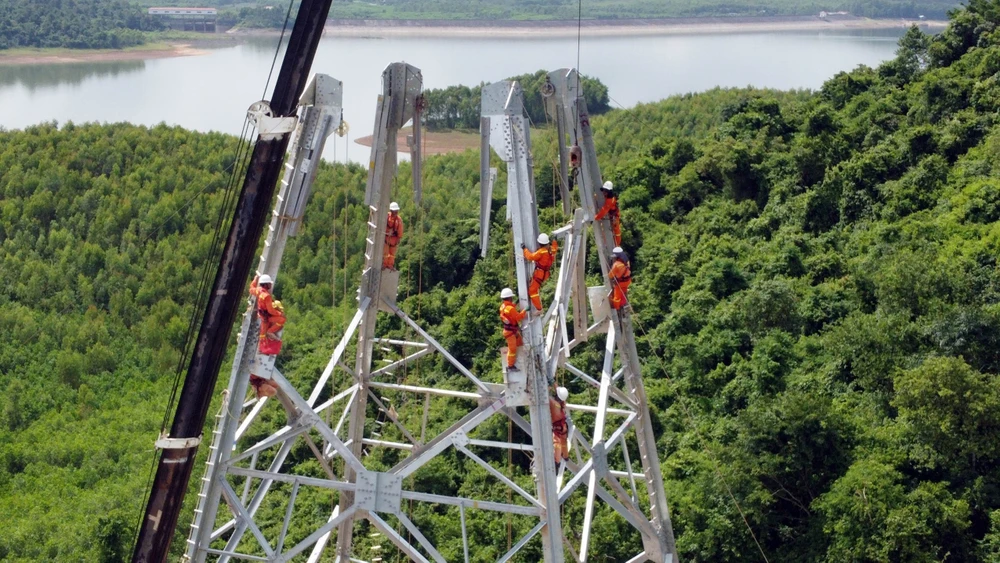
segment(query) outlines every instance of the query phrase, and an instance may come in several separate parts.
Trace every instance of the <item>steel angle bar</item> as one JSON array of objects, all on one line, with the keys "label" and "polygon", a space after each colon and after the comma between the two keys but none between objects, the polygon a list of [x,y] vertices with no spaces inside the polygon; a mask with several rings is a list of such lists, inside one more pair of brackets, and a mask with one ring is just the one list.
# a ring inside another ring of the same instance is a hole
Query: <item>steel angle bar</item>
[{"label": "steel angle bar", "polygon": [[568,481],[559,492],[559,501],[562,505],[582,483],[585,478],[593,471],[593,460],[589,459],[574,472],[574,476]]},{"label": "steel angle bar", "polygon": [[595,489],[598,496],[607,504],[624,518],[636,529],[641,533],[652,537],[656,537],[656,533],[651,524],[642,513],[634,513],[598,484]]},{"label": "steel angle bar", "polygon": [[282,526],[277,543],[276,552],[280,554],[283,548],[292,514],[299,487],[299,482],[295,482],[291,492]]},{"label": "steel angle bar", "polygon": [[365,517],[369,519],[376,528],[380,531],[402,551],[411,558],[421,563],[430,563],[425,557],[411,545],[392,527],[374,512],[366,512]]},{"label": "steel angle bar", "polygon": [[486,405],[481,405],[419,449],[406,459],[400,462],[390,470],[390,473],[404,477],[407,477],[448,447],[452,445],[450,438],[456,431],[463,430],[466,434],[491,416],[505,405],[506,399],[502,398],[493,403]]},{"label": "steel angle bar", "polygon": [[303,418],[311,418],[310,423],[342,456],[346,464],[358,471],[363,471],[365,466],[354,456],[343,442],[326,424],[320,417],[313,413],[310,407],[281,374],[275,369],[271,377],[278,382],[280,388],[284,389],[289,398],[298,409]]},{"label": "steel angle bar", "polygon": [[[644,563],[649,560],[649,557],[647,556],[645,550],[629,560],[625,563]],[[672,563],[673,559],[673,555],[666,555],[666,559],[662,563]]]},{"label": "steel angle bar", "polygon": [[427,348],[428,344],[426,342],[422,342],[402,340],[381,337],[377,337],[371,340],[375,343],[398,345],[402,347],[408,346],[424,348]]},{"label": "steel angle bar", "polygon": [[415,446],[411,444],[373,439],[366,438],[362,440],[362,444],[379,447],[384,447],[409,451],[413,450]]},{"label": "steel angle bar", "polygon": [[503,409],[504,414],[516,425],[524,432],[530,435],[531,433],[531,426],[525,419],[512,408],[507,407]]},{"label": "steel angle bar", "polygon": [[455,448],[466,455],[492,475],[532,504],[540,508],[544,508],[541,503],[530,494],[510,479],[494,468],[490,464],[462,445],[455,444]]},{"label": "steel angle bar", "polygon": [[442,396],[454,398],[458,398],[478,401],[483,398],[483,395],[476,393],[449,390],[436,388],[378,382],[370,382],[368,386],[378,389],[388,389],[419,394]]},{"label": "steel angle bar", "polygon": [[446,563],[445,559],[431,543],[427,539],[413,522],[401,511],[396,514],[396,516],[408,531],[413,535],[428,554],[438,563]]},{"label": "steel angle bar", "polygon": [[[318,538],[306,563],[319,563],[320,558],[322,555],[331,534],[332,528]],[[328,523],[336,519],[339,514],[340,509],[339,505],[334,507],[330,517]]]},{"label": "steel angle bar", "polygon": [[[236,513],[237,517],[244,526],[248,527],[264,551],[269,560],[273,560],[275,554],[269,543],[246,509],[239,501],[238,496],[227,481],[223,479],[219,483],[222,493],[231,509]],[[238,542],[229,549],[234,550]]]},{"label": "steel angle bar", "polygon": [[448,496],[402,490],[401,497],[405,500],[412,500],[429,503],[463,507],[467,509],[471,508],[482,510],[537,517],[541,515],[542,510],[532,506],[518,505]]},{"label": "steel angle bar", "polygon": [[[600,388],[600,382],[578,368],[567,362],[562,365],[569,372],[583,380],[595,388]],[[611,395],[621,404],[632,409],[637,409],[638,405],[619,388],[612,386],[609,391]]]},{"label": "steel angle bar", "polygon": [[371,372],[370,376],[373,378],[380,376],[386,373],[390,373],[397,368],[405,366],[415,360],[435,352],[435,350],[431,348],[424,348],[414,353],[399,360],[393,362],[383,367]]},{"label": "steel angle bar", "polygon": [[419,448],[422,444],[399,422],[397,417],[390,414],[390,411],[378,396],[368,389],[368,395],[386,415],[393,423],[413,445]]},{"label": "steel angle bar", "polygon": [[342,360],[336,364],[348,374],[351,375],[354,380],[358,379],[358,377],[354,370],[347,365],[343,361]]},{"label": "steel angle bar", "polygon": [[[596,413],[600,412],[599,407],[589,406],[591,405],[573,404],[567,403],[567,408],[572,411],[586,412],[591,413]],[[604,409],[604,413],[625,416],[635,415],[634,411],[615,408],[609,408]]]},{"label": "steel angle bar", "polygon": [[469,439],[469,444],[473,446],[490,447],[502,449],[518,450],[523,451],[533,451],[533,447],[528,444],[524,444],[477,439]]},{"label": "steel angle bar", "polygon": [[261,561],[266,562],[270,560],[268,558],[254,555],[240,553],[221,549],[209,548],[202,548],[207,554],[228,557],[239,557],[240,559],[244,559],[252,561]]},{"label": "steel angle bar", "polygon": [[313,405],[320,395],[333,371],[340,362],[350,340],[358,328],[366,310],[371,302],[371,297],[366,297],[360,304],[345,333],[337,345],[331,358],[314,387],[313,391],[307,401],[309,406]]},{"label": "steel angle bar", "polygon": [[228,467],[237,462],[242,461],[254,455],[258,454],[275,445],[287,442],[308,431],[310,427],[295,425],[298,427],[292,427],[286,426],[279,430],[275,434],[264,439],[243,451],[243,452],[231,458],[223,464]]},{"label": "steel angle bar", "polygon": [[354,516],[356,509],[351,507],[327,522],[322,526],[304,539],[291,549],[272,559],[276,563],[283,563],[292,559],[312,545],[316,543],[325,535],[329,534],[331,530],[338,526],[349,518]]},{"label": "steel angle bar", "polygon": [[345,407],[334,429],[334,433],[338,435],[347,417],[351,411],[351,407],[359,389],[359,386],[355,384],[351,388],[350,398],[345,405]]},{"label": "steel angle bar", "polygon": [[545,523],[544,521],[540,522],[526,534],[505,554],[496,562],[499,563],[505,563],[508,561],[536,535],[544,527]]},{"label": "steel angle bar", "polygon": [[466,525],[465,508],[463,505],[459,505],[460,519],[463,543],[464,562],[469,563],[469,545],[468,541]]},{"label": "steel angle bar", "polygon": [[391,310],[413,329],[448,360],[452,364],[464,375],[483,391],[488,393],[488,387],[484,384],[463,365],[456,359],[428,333],[425,331],[404,312],[399,307],[394,304],[387,303]]},{"label": "steel angle bar", "polygon": [[[235,475],[251,476],[242,472],[253,471],[262,479],[248,506],[250,514],[255,515],[270,488],[275,478],[281,476],[278,472],[291,449],[292,441],[285,441],[272,461],[267,471],[253,470],[248,470],[236,467],[227,467],[227,473]],[[226,546],[235,548],[246,529],[245,523],[239,521],[234,523],[235,529]],[[210,536],[212,541],[221,536],[223,532],[216,530]],[[222,527],[228,529],[231,525],[227,524]],[[226,479],[219,479],[221,483]]]},{"label": "steel angle bar", "polygon": [[[349,482],[290,474],[279,473],[260,470],[254,470],[248,469],[236,468],[232,470],[231,474],[255,478],[272,482],[279,482],[291,484],[297,482],[303,485],[331,490],[346,491],[352,491],[356,489],[355,484]],[[253,509],[253,502],[249,508]]]},{"label": "steel angle bar", "polygon": [[263,397],[257,401],[253,407],[236,431],[234,443],[239,441],[249,426],[256,418],[266,403],[267,397]]}]

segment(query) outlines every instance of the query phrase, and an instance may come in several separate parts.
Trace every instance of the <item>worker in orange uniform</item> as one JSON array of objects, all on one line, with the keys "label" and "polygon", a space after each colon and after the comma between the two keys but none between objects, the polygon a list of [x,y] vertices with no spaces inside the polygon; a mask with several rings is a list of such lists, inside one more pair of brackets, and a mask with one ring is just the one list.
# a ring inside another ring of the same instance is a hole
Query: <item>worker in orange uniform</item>
[{"label": "worker in orange uniform", "polygon": [[627,298],[628,288],[631,282],[631,276],[630,265],[628,256],[621,247],[616,246],[613,250],[614,260],[608,276],[612,286],[612,291],[610,295],[610,302],[613,309],[618,310],[622,308],[627,302]]},{"label": "worker in orange uniform", "polygon": [[513,300],[515,295],[511,288],[504,288],[501,293],[502,302],[499,311],[503,329],[503,335],[508,345],[507,360],[507,371],[519,371],[515,364],[517,357],[517,350],[519,346],[523,345],[523,339],[521,334],[520,323],[526,316],[526,311],[518,309]]},{"label": "worker in orange uniform", "polygon": [[398,203],[392,202],[389,207],[389,212],[386,229],[383,265],[383,269],[394,269],[395,256],[397,247],[403,234],[403,223],[398,213],[400,209]]},{"label": "worker in orange uniform", "polygon": [[567,388],[559,386],[556,390],[556,397],[549,397],[549,404],[552,426],[552,430],[554,450],[554,459],[557,470],[561,463],[569,460],[568,439],[568,427],[566,401],[569,395]]},{"label": "worker in orange uniform", "polygon": [[539,246],[538,251],[530,252],[523,243],[522,248],[525,259],[535,262],[535,266],[529,286],[529,298],[535,309],[540,311],[542,307],[540,296],[540,288],[549,277],[558,247],[558,241],[551,241],[546,233],[540,233],[537,239]]},{"label": "worker in orange uniform", "polygon": [[[260,329],[258,343],[258,355],[251,368],[250,380],[259,398],[263,396],[273,396],[278,388],[270,381],[269,372],[273,369],[275,356],[279,353],[282,345],[281,332],[287,319],[284,310],[279,301],[274,300],[272,290],[274,281],[267,273],[254,278],[250,287],[250,294],[257,298],[257,314],[260,321]],[[268,377],[262,377],[253,373],[254,368],[268,372]]]},{"label": "worker in orange uniform", "polygon": [[621,232],[620,211],[618,206],[617,199],[613,194],[613,183],[607,180],[603,185],[601,189],[605,201],[604,204],[594,217],[595,220],[601,220],[608,216],[613,234],[616,246],[620,246],[621,242]]}]

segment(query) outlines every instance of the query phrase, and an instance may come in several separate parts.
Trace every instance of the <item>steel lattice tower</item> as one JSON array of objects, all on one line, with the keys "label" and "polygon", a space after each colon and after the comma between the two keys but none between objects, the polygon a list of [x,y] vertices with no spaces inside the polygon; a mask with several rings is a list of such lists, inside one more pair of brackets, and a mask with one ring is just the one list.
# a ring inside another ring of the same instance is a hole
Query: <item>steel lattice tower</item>
[{"label": "steel lattice tower", "polygon": [[[576,210],[568,184],[560,185],[565,207],[574,220],[552,234],[564,240],[554,298],[545,312],[528,316],[517,362],[521,369],[494,383],[474,373],[396,303],[399,272],[381,268],[386,220],[395,175],[399,129],[413,120],[414,189],[419,202],[421,73],[409,64],[393,63],[383,74],[383,94],[379,97],[365,199],[368,209],[366,258],[355,313],[321,375],[292,378],[316,381],[306,398],[276,369],[272,375],[287,423],[276,431],[258,430],[267,400],[242,402],[254,353],[245,336],[256,335],[253,307],[245,315],[225,408],[220,414],[187,555],[191,559],[288,561],[310,549],[308,561],[381,561],[390,555],[384,540],[413,561],[525,561],[542,559],[547,563],[588,560],[595,555],[591,539],[597,507],[603,503],[636,531],[642,545],[630,562],[675,560],[674,541],[630,318],[607,305],[608,287],[586,288],[586,244],[601,181],[587,115],[574,70],[550,72],[546,103],[558,126],[564,181],[568,176],[566,139],[582,148]],[[486,251],[495,169],[490,167],[490,147],[506,165],[508,214],[512,228],[520,303],[527,306],[528,266],[519,252],[522,241],[532,247],[539,232],[529,137],[519,85],[506,81],[482,87],[482,245]],[[312,177],[297,175],[314,165],[326,135],[339,125],[339,97],[327,107],[306,102],[259,272],[276,276],[286,234],[293,234],[302,213],[287,213],[288,199],[304,203]],[[570,424],[572,460],[561,473],[554,465],[548,398],[558,370],[576,378],[569,411],[589,424]],[[465,460],[478,481],[462,483],[457,492],[434,486],[436,458],[444,456]],[[489,522],[491,515],[518,520],[519,535],[510,547],[478,544],[475,526]],[[598,375],[572,364],[574,348],[594,339],[603,339],[603,363]],[[308,494],[337,500],[322,518],[297,511],[296,498]],[[613,240],[608,226],[593,222],[593,237],[605,277]],[[403,373],[436,354],[443,370],[411,383]],[[453,537],[421,520],[423,505],[455,522]],[[533,457],[529,473],[514,473],[499,460],[510,451]],[[518,439],[499,439],[489,432],[497,419],[518,429]],[[280,507],[283,519],[257,522],[262,506]],[[568,500],[583,501],[583,519],[562,514]],[[293,450],[308,452],[308,468],[289,459]],[[397,335],[378,334],[392,316],[396,319]],[[224,501],[231,519],[218,521],[218,507]]]}]

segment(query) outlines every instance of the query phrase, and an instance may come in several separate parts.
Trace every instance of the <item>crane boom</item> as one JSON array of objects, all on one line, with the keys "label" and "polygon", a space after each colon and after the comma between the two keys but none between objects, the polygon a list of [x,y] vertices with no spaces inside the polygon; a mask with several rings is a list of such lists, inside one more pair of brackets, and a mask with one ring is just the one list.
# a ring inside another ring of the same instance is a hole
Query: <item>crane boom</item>
[{"label": "crane boom", "polygon": [[[289,139],[288,134],[280,134],[268,139],[263,136],[256,142],[202,321],[170,431],[169,441],[160,441],[163,448],[133,554],[132,562],[161,562],[166,560],[195,459],[209,405],[236,315],[241,306],[243,291],[268,214]],[[270,103],[271,115],[280,118],[294,115],[299,97],[305,87],[332,0],[302,0]]]}]

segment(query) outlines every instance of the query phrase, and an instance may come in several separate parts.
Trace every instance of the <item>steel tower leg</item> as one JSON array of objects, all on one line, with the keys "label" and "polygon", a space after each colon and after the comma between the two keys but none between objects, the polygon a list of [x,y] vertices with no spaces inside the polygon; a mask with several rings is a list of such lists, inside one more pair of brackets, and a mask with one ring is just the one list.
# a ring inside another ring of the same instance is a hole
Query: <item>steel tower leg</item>
[{"label": "steel tower leg", "polygon": [[[300,116],[290,146],[283,176],[258,268],[258,273],[266,273],[277,279],[287,238],[297,233],[309,196],[326,139],[340,124],[342,112],[342,82],[323,74],[315,74],[299,101]],[[252,302],[244,313],[227,392],[227,406],[217,424],[218,445],[209,460],[189,538],[186,556],[191,561],[201,562],[205,560],[215,532],[214,525],[222,497],[221,484],[226,480],[229,462],[235,447],[247,390],[251,362],[256,354],[256,337],[259,324]],[[232,545],[237,545],[249,523],[241,520],[235,523]],[[247,415],[251,420],[258,410]]]}]

